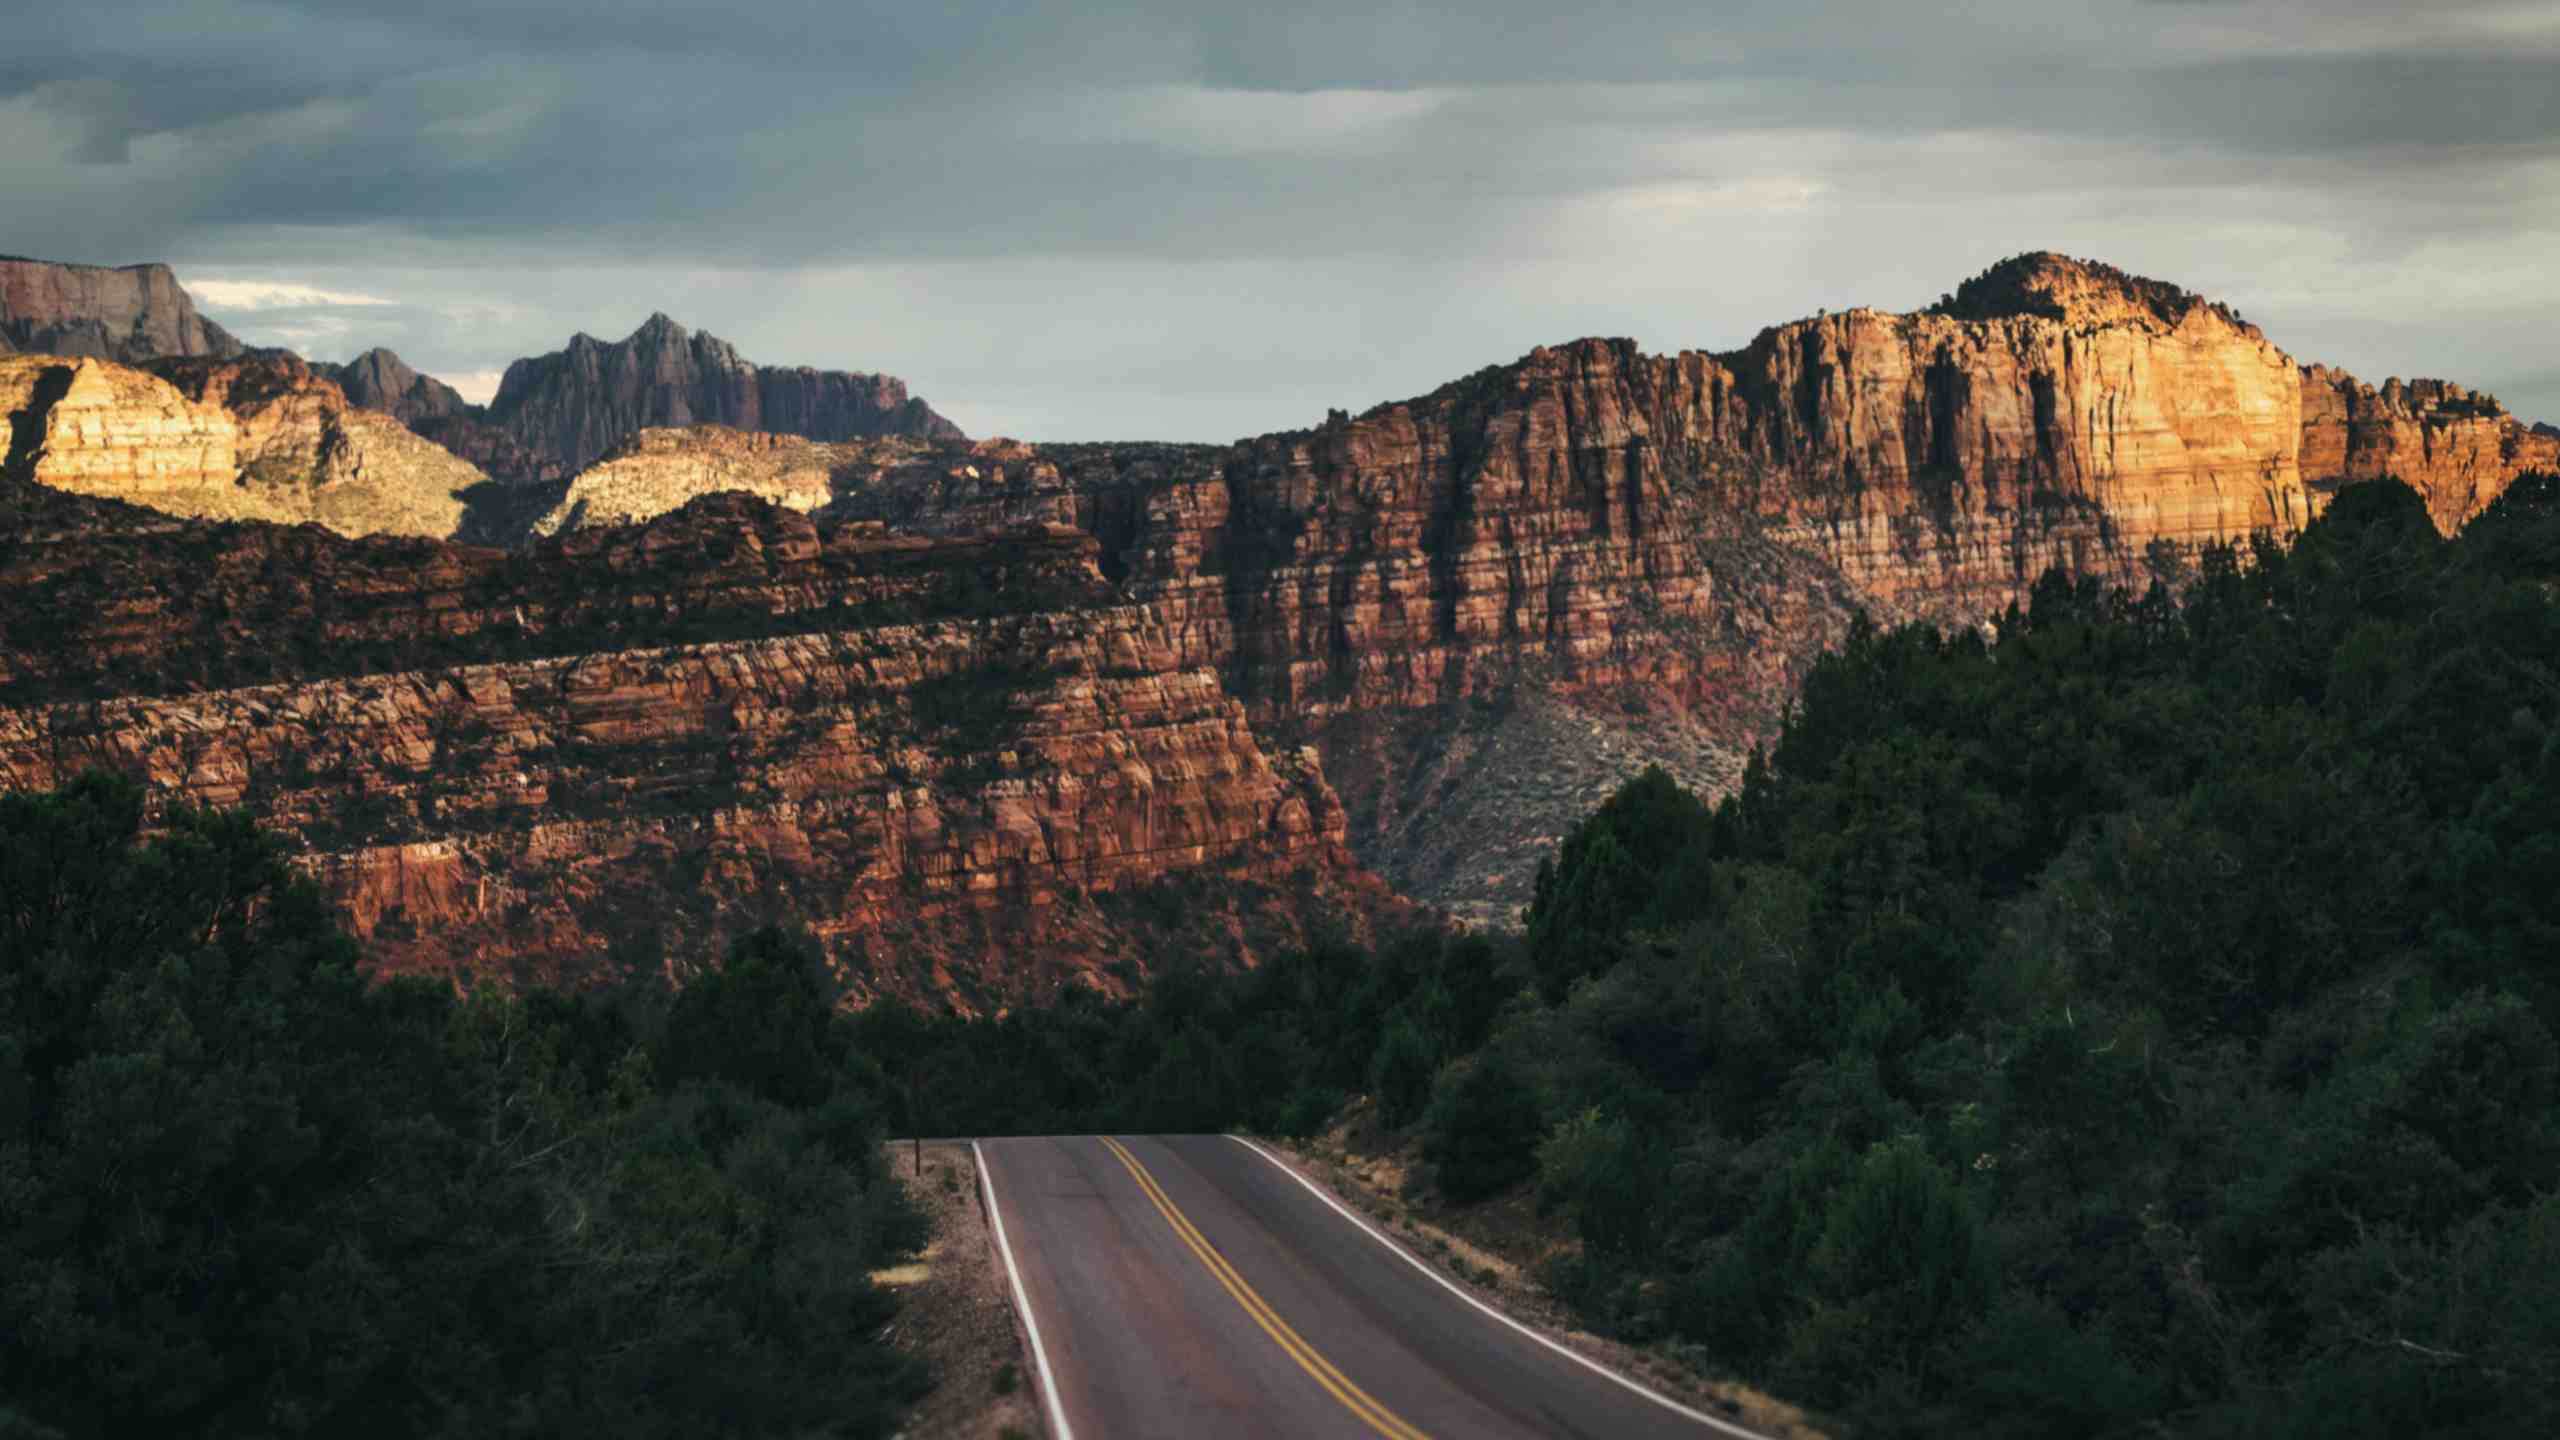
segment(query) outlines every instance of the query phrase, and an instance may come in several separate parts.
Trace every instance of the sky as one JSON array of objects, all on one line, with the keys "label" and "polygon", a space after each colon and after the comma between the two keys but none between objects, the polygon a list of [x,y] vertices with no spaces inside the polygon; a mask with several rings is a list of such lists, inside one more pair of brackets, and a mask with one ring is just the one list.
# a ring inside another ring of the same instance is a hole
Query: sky
[{"label": "sky", "polygon": [[247,339],[341,360],[377,344],[481,397],[508,361],[586,333],[618,339],[660,309],[764,362],[890,372],[975,435],[1223,441],[1415,394],[1543,343],[1624,334],[1657,351],[1738,348],[1760,329],[1830,307],[1921,307],[2003,256],[2041,248],[2097,258],[2232,302],[2290,353],[2364,376],[2440,375],[2490,390],[2528,419],[2560,420],[2560,0],[1295,0],[1284,6],[1173,0],[727,0],[82,0],[16,20],[0,70],[0,252],[93,263],[170,262],[212,316]]}]

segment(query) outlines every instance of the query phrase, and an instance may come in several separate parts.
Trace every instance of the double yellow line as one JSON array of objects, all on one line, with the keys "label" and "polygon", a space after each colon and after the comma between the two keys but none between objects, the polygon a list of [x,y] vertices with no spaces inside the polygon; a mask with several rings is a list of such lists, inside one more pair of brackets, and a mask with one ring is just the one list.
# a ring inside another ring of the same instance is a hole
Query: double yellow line
[{"label": "double yellow line", "polygon": [[1315,1381],[1376,1433],[1390,1440],[1431,1440],[1424,1432],[1410,1425],[1346,1377],[1280,1317],[1207,1240],[1163,1191],[1146,1167],[1118,1140],[1100,1137],[1185,1244],[1254,1321]]}]

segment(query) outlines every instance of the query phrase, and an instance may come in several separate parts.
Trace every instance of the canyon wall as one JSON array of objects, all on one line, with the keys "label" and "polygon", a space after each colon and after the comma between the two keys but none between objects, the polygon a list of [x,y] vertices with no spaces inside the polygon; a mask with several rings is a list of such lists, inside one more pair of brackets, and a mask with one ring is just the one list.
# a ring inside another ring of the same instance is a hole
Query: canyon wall
[{"label": "canyon wall", "polygon": [[2438,526],[2449,533],[2486,507],[2522,473],[2560,473],[2560,432],[2545,426],[2528,427],[2503,411],[2494,399],[2443,380],[2390,380],[2378,389],[2323,365],[2304,369],[2302,473],[2320,490],[2388,475],[2398,477],[2422,493]]},{"label": "canyon wall", "polygon": [[[0,783],[36,788],[100,764],[144,779],[161,799],[247,805],[290,839],[384,968],[590,978],[693,959],[754,924],[789,923],[818,936],[856,991],[982,1008],[1067,983],[1122,989],[1162,954],[1239,963],[1328,913],[1358,919],[1393,903],[1348,862],[1341,811],[1311,755],[1265,747],[1212,672],[1183,666],[1153,611],[1119,600],[1099,577],[1089,536],[1055,526],[953,540],[902,536],[860,521],[828,526],[741,496],[718,496],[641,527],[582,533],[519,555],[429,542],[347,541],[313,530],[190,526],[181,537],[96,535],[6,546],[7,667],[0,682]],[[1217,880],[1167,921],[1148,886]]]},{"label": "canyon wall", "polygon": [[242,354],[244,347],[220,327],[202,317],[167,265],[149,264],[113,268],[0,257],[0,352],[100,358],[133,364],[166,357],[228,358]]},{"label": "canyon wall", "polygon": [[[661,318],[618,348],[587,341],[519,369],[491,411],[450,411],[387,356],[341,373],[424,430],[601,459],[544,484],[469,484],[361,456],[372,426],[423,444],[292,362],[0,362],[22,494],[110,496],[210,518],[306,519],[431,537],[351,543],[319,532],[26,516],[0,580],[10,619],[0,678],[10,774],[27,784],[100,760],[144,774],[165,792],[248,803],[293,831],[381,953],[404,966],[652,964],[642,931],[696,946],[761,916],[807,925],[864,985],[978,1005],[1055,982],[1115,985],[1109,958],[1173,953],[1129,898],[1202,876],[1189,949],[1243,955],[1324,915],[1391,909],[1373,880],[1488,924],[1509,921],[1554,838],[1643,764],[1721,791],[1852,616],[1980,625],[2055,566],[2130,587],[2182,574],[2206,545],[2298,529],[2344,480],[2407,473],[2450,529],[2525,470],[2560,462],[2560,442],[2436,381],[2371,388],[2294,361],[2227,307],[2107,267],[2040,254],[2002,263],[1919,315],[1853,309],[1769,329],[1738,351],[1650,356],[1623,339],[1549,346],[1413,399],[1226,446],[972,442],[928,421],[909,433],[794,436],[832,380],[773,405],[758,369]],[[436,541],[454,533],[515,544],[513,552]]]}]

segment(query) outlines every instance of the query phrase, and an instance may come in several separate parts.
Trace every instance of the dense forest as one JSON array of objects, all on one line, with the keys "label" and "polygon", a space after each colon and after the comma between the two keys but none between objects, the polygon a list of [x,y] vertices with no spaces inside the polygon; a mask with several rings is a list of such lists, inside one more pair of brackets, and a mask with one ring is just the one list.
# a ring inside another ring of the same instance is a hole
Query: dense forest
[{"label": "dense forest", "polygon": [[2560,1428],[2560,479],[2525,480],[2451,542],[2397,483],[2351,487],[2294,543],[2212,552],[2179,584],[2136,597],[2054,576],[1985,634],[1863,628],[1815,669],[1782,735],[1717,806],[1648,773],[1575,828],[1540,875],[1524,933],[1319,946],[1243,974],[1167,972],[1130,1005],[1090,997],[978,1022],[885,1006],[841,1016],[809,950],[766,933],[669,994],[475,996],[357,979],[356,955],[269,844],[238,818],[182,812],[144,840],[137,794],[103,778],[0,810],[0,1434],[879,1434],[922,1379],[871,1337],[889,1306],[864,1275],[920,1238],[877,1153],[883,1126],[945,1134],[1224,1130],[1314,1134],[1359,1097],[1414,1148],[1435,1204],[1527,1195],[1573,1245],[1544,1278],[1597,1329],[1684,1348],[1868,1435],[2550,1435]]},{"label": "dense forest", "polygon": [[1078,1002],[976,1025],[876,1009],[857,1020],[858,1048],[932,1097],[923,1122],[944,1131],[1315,1129],[1356,1093],[1409,1133],[1449,1204],[1525,1188],[1581,1245],[1545,1278],[1596,1327],[1639,1341],[1678,1342],[1867,1436],[2560,1434],[2560,480],[2525,481],[2451,542],[2396,482],[2351,487],[2295,544],[2210,553],[2180,587],[2132,597],[2054,576],[1986,635],[1863,629],[1815,670],[1779,741],[1713,809],[1657,773],[1635,780],[1565,839],[1515,943],[1421,935],[1370,954],[1326,948],[1235,978],[1169,976],[1135,1007]]},{"label": "dense forest", "polygon": [[139,791],[96,777],[50,796],[0,795],[0,1437],[368,1435],[372,1437],[886,1435],[924,1377],[875,1338],[892,1307],[869,1273],[922,1242],[920,1217],[885,1171],[873,1074],[852,1055],[811,951],[759,934],[675,994],[468,996],[417,980],[368,985],[325,903],[242,817],[181,811],[144,841]]}]

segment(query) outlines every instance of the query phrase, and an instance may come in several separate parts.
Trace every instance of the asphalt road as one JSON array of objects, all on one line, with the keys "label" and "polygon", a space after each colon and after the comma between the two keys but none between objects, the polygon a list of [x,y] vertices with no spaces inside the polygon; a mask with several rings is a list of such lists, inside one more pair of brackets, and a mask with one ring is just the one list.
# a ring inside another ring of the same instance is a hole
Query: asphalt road
[{"label": "asphalt road", "polygon": [[1641,1388],[1484,1309],[1263,1150],[1228,1136],[1001,1139],[978,1142],[1001,1250],[1034,1343],[1035,1382],[1054,1440],[1121,1440],[1125,1437],[1385,1437],[1389,1440],[1564,1436],[1606,1440],[1751,1434]]}]

